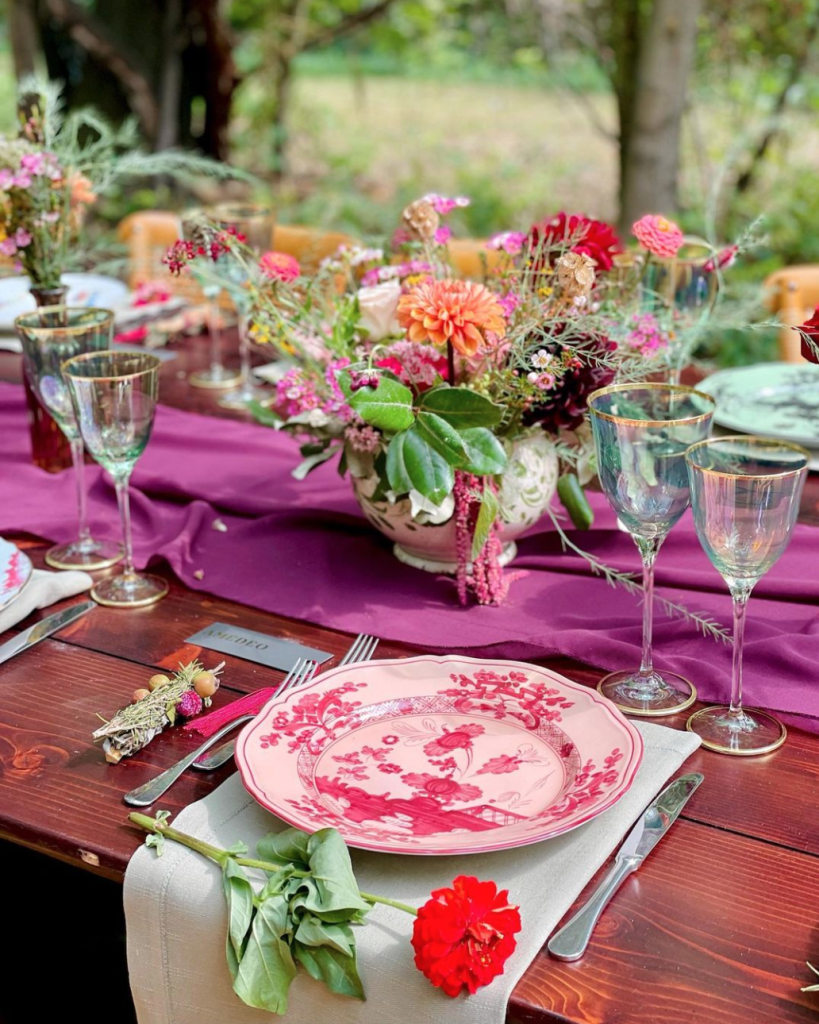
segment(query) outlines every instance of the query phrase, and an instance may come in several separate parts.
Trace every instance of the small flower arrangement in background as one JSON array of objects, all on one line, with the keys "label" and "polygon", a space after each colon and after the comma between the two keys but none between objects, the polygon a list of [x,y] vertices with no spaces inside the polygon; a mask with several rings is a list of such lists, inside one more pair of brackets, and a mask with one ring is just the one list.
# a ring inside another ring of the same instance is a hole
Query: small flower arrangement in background
[{"label": "small flower arrangement in background", "polygon": [[[365,995],[356,960],[355,928],[366,923],[366,915],[378,904],[390,906],[415,917],[411,940],[418,970],[449,997],[473,993],[503,973],[506,961],[516,948],[516,934],[522,929],[519,910],[493,882],[460,875],[447,887],[436,889],[420,908],[358,890],[346,844],[337,830],[328,827],[311,835],[295,828],[269,834],[257,843],[255,858],[247,858],[247,846],[240,842],[225,851],[170,827],[168,811],[159,811],[154,818],[135,812],[128,816],[131,822],[149,833],[146,842],[161,857],[166,840],[176,842],[210,859],[221,868],[228,911],[227,964],[233,979],[233,991],[247,1005],[282,1015],[287,1011],[289,989],[299,966],[334,993],[363,1000]],[[246,869],[253,869],[263,877],[265,884],[254,884]]]}]

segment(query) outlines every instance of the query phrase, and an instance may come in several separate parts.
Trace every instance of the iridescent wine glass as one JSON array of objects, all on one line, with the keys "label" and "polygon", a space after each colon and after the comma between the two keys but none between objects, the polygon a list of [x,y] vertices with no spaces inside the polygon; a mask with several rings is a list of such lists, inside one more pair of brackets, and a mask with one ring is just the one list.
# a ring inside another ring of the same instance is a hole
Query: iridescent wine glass
[{"label": "iridescent wine glass", "polygon": [[87,521],[87,499],[84,478],[84,452],[82,439],[61,367],[66,360],[79,354],[107,349],[111,344],[114,316],[108,309],[62,306],[43,307],[15,319],[15,328],[22,345],[27,375],[42,406],[53,416],[70,444],[76,484],[79,528],[77,540],[50,548],[45,555],[46,564],[58,569],[82,569],[91,571],[108,568],[122,559],[122,549],[117,543],[93,539]]},{"label": "iridescent wine glass", "polygon": [[594,392],[589,399],[599,476],[606,498],[640,550],[643,568],[643,639],[641,664],[637,670],[615,672],[604,677],[598,685],[599,691],[628,713],[646,716],[670,715],[689,707],[697,697],[694,684],[677,674],[659,671],[654,667],[652,649],[654,564],[662,542],[689,505],[690,497],[685,452],[693,444],[709,436],[715,405],[713,397],[689,388],[659,383],[616,384]]},{"label": "iridescent wine glass", "polygon": [[[207,304],[208,331],[211,349],[209,366],[205,369],[196,371],[188,376],[188,381],[192,386],[210,389],[223,389],[234,386],[240,382],[241,376],[237,371],[224,366],[222,362],[222,343],[221,316],[218,300],[222,290],[220,285],[210,280],[202,280],[201,285]],[[195,209],[187,212],[182,218],[182,232],[185,239],[204,244],[205,249],[219,229],[210,219],[206,209]],[[198,260],[189,266],[195,277]]]},{"label": "iridescent wine glass", "polygon": [[135,572],[133,560],[128,482],[135,465],[146,446],[151,433],[158,393],[160,360],[154,355],[129,352],[104,351],[75,357],[64,364],[63,371],[68,384],[82,437],[93,458],[108,471],[114,480],[123,529],[125,560],[123,573],[96,583],[90,594],[100,604],[116,607],[137,607],[151,604],[165,596],[169,587],[162,578]]},{"label": "iridescent wine glass", "polygon": [[715,306],[719,288],[719,274],[708,267],[713,258],[713,251],[706,245],[688,243],[674,257],[664,258],[653,256],[648,260],[642,282],[642,307],[654,313],[669,338],[667,355],[669,383],[679,384],[682,370]]},{"label": "iridescent wine glass", "polygon": [[690,479],[694,519],[698,537],[710,560],[726,582],[733,601],[734,637],[730,705],[704,708],[691,716],[686,726],[701,737],[704,746],[723,753],[745,755],[767,753],[784,743],[787,730],[776,718],[761,710],[745,708],[742,703],[743,642],[748,600],[755,584],[777,561],[789,543],[798,513],[810,455],[805,449],[787,442],[748,436],[731,436],[707,440],[692,446],[686,457]]},{"label": "iridescent wine glass", "polygon": [[[226,203],[207,208],[206,213],[209,219],[222,229],[232,229],[244,238],[245,244],[259,256],[271,247],[275,222],[274,211],[269,207],[237,203]],[[241,383],[237,389],[226,394],[220,399],[219,404],[229,408],[240,408],[255,400],[259,401],[267,397],[267,392],[254,384],[251,365],[251,349],[248,334],[247,310],[237,303],[239,319],[240,361]]]}]

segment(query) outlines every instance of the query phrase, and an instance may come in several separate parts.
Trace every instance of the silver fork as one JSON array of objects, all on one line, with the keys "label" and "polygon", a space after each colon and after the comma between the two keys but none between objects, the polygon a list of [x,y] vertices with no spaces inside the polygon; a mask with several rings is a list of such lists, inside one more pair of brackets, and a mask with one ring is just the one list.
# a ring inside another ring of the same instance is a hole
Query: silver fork
[{"label": "silver fork", "polygon": [[[379,642],[378,638],[365,634],[359,634],[339,663],[339,667],[355,662],[365,662],[371,660]],[[192,765],[193,769],[209,771],[216,769],[225,763],[234,755],[236,742],[235,738],[224,744],[208,756],[197,760]],[[302,680],[301,685],[312,679],[312,675],[307,679]],[[275,696],[285,691],[280,689]]]},{"label": "silver fork", "polygon": [[[254,719],[255,715],[250,714],[241,717],[227,724],[192,752],[148,782],[127,793],[123,798],[125,803],[131,806],[142,807],[150,805],[166,792],[189,766],[193,764],[199,756],[207,751],[224,736],[239,725]],[[312,678],[318,667],[316,661],[299,659],[278,688],[276,696],[302,684]]]}]

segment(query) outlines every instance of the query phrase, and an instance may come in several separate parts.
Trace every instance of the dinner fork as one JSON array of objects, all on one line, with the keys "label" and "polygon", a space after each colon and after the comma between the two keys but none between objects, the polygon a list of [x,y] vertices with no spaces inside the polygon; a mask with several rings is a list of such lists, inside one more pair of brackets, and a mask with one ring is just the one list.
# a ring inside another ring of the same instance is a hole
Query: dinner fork
[{"label": "dinner fork", "polygon": [[[365,634],[359,634],[339,663],[339,667],[355,662],[359,663],[371,660],[379,642],[378,638]],[[234,755],[236,740],[235,738],[224,744],[206,757],[196,760],[191,767],[197,770],[213,770],[224,764]],[[302,685],[312,679],[312,673],[309,678],[296,685]],[[279,690],[275,696],[279,696],[284,690]]]},{"label": "dinner fork", "polygon": [[[148,782],[127,793],[123,798],[124,802],[131,806],[142,807],[150,805],[166,792],[191,764],[230,731],[256,717],[255,715],[248,714],[228,723],[192,752]],[[285,678],[276,692],[276,697],[311,679],[318,667],[316,661],[299,659]]]}]

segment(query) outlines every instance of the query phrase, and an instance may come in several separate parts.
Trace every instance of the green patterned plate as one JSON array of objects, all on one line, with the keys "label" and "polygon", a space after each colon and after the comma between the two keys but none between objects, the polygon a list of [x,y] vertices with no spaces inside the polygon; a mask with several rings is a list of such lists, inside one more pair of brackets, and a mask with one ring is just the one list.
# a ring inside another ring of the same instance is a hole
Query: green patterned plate
[{"label": "green patterned plate", "polygon": [[718,371],[697,385],[699,389],[711,394],[718,401],[714,422],[721,427],[741,432],[780,438],[812,448],[819,448],[819,365],[807,363],[767,363]]}]

